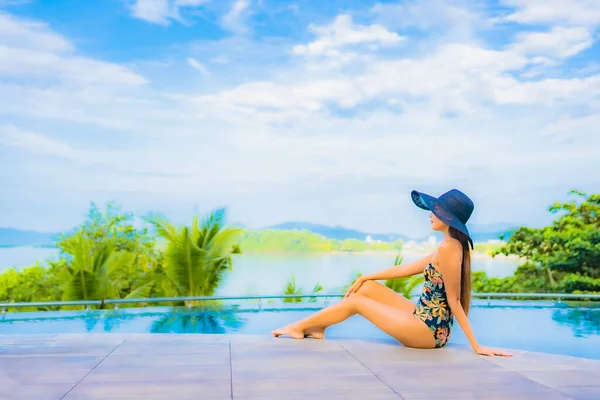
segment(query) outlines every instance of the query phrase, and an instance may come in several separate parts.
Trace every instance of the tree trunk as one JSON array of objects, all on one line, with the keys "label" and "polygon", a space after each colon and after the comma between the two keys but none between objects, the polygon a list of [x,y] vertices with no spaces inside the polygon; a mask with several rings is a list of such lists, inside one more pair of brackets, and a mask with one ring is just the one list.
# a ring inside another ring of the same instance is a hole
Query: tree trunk
[{"label": "tree trunk", "polygon": [[550,282],[551,286],[554,287],[556,283],[555,282],[552,272],[550,268],[546,267],[546,269]]}]

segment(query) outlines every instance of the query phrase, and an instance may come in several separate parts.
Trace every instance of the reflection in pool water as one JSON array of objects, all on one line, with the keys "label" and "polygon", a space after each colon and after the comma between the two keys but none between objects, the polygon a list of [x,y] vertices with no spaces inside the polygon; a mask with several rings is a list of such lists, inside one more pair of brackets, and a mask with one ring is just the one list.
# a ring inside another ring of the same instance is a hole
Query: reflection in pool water
[{"label": "reflection in pool water", "polygon": [[576,337],[585,337],[589,335],[600,335],[600,308],[582,308],[570,309],[566,308],[564,309],[558,309],[553,312],[552,319],[562,325],[570,327]]}]

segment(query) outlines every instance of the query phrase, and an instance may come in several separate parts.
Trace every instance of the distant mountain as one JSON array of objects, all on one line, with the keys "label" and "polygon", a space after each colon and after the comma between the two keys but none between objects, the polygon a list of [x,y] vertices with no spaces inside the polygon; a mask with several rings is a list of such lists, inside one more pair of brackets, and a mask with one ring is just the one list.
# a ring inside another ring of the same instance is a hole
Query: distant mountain
[{"label": "distant mountain", "polygon": [[331,239],[341,240],[352,239],[363,240],[370,235],[372,240],[379,240],[391,242],[401,239],[402,240],[407,240],[407,236],[392,233],[388,234],[378,234],[368,233],[352,229],[348,229],[340,226],[329,226],[304,222],[286,222],[271,226],[263,229],[286,230],[307,230],[317,234],[319,234]]},{"label": "distant mountain", "polygon": [[[287,230],[307,230],[324,236],[331,239],[342,240],[350,239],[365,240],[368,235],[373,240],[379,240],[388,242],[392,242],[400,239],[404,241],[415,240],[420,242],[426,241],[429,235],[421,237],[410,237],[405,235],[393,233],[385,233],[383,234],[363,232],[358,230],[345,228],[340,226],[329,226],[305,222],[298,222],[293,221],[282,223],[264,228],[262,229]],[[13,228],[0,228],[0,247],[38,246],[49,247],[54,246],[56,240],[59,235],[58,233],[49,233],[27,230],[21,230]],[[482,242],[499,239],[500,233],[504,232],[514,227],[514,225],[506,224],[483,225],[473,225],[469,226],[470,231],[475,242]]]},{"label": "distant mountain", "polygon": [[22,230],[11,228],[0,228],[0,247],[38,246],[54,246],[56,237],[59,235],[55,233],[46,233],[34,231]]},{"label": "distant mountain", "polygon": [[519,224],[495,223],[497,224],[481,225],[470,225],[469,230],[474,242],[479,242],[491,240],[500,240],[499,235],[505,232],[505,236],[503,240],[507,240],[512,234],[506,231],[516,228],[518,228]]},{"label": "distant mountain", "polygon": [[[291,221],[282,223],[264,228],[262,229],[287,230],[307,230],[324,236],[328,238],[338,240],[353,239],[364,240],[368,235],[373,240],[379,240],[392,242],[400,239],[404,241],[414,240],[419,242],[426,241],[429,235],[422,237],[410,237],[405,235],[392,233],[384,234],[369,233],[337,226],[329,226],[304,222]],[[491,225],[474,225],[469,227],[472,238],[476,242],[484,242],[490,240],[498,240],[500,233],[504,232],[512,227],[512,225],[499,223]]]}]

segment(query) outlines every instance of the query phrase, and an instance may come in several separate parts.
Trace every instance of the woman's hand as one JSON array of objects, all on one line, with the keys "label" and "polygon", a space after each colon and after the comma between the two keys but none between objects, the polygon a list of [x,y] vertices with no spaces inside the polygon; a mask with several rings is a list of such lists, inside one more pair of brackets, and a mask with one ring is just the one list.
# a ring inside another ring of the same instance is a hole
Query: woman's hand
[{"label": "woman's hand", "polygon": [[473,348],[473,349],[477,354],[494,357],[492,356],[502,356],[511,357],[512,355],[502,350],[494,349],[486,347],[481,346],[477,346]]},{"label": "woman's hand", "polygon": [[346,298],[352,294],[357,292],[366,280],[361,276],[362,277],[357,278],[355,282],[350,286],[345,296],[345,298]]}]

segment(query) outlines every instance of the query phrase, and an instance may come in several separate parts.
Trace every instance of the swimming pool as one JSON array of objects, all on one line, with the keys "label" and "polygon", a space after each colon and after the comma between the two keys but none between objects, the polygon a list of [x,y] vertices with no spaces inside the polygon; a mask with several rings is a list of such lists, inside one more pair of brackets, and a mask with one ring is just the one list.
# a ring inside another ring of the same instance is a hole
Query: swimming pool
[{"label": "swimming pool", "polygon": [[[243,307],[225,304],[216,308],[181,308],[163,307],[125,308],[111,310],[31,312],[10,312],[0,316],[0,334],[113,333],[203,333],[270,334],[271,330],[309,315],[322,306],[308,303],[282,305],[278,307]],[[550,302],[538,302],[497,301],[489,306],[482,302],[474,302],[470,316],[470,320],[478,341],[484,345],[600,359],[600,305],[583,307]],[[389,337],[358,315],[341,324],[331,327],[327,332],[328,337],[345,338],[384,338]],[[465,335],[456,323],[450,343],[468,344]]]}]

